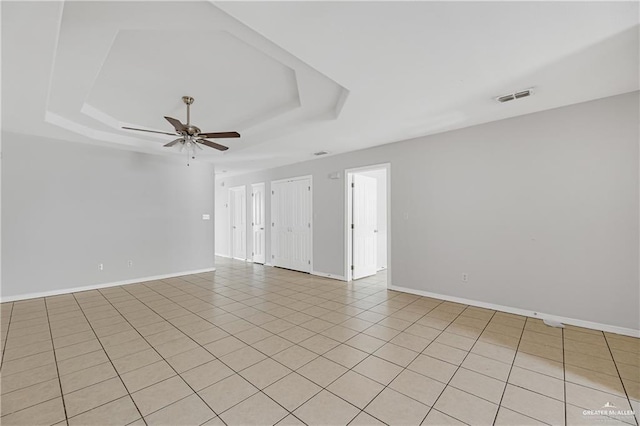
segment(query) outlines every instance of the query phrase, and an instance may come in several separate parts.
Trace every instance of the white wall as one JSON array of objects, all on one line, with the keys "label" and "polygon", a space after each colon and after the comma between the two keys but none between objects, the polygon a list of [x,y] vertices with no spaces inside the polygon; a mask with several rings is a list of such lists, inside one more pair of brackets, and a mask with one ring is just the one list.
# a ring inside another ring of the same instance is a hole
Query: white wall
[{"label": "white wall", "polygon": [[387,268],[387,190],[387,182],[386,169],[379,169],[375,170],[355,173],[361,175],[370,177],[376,179],[377,187],[377,269],[380,270]]},{"label": "white wall", "polygon": [[[214,220],[204,221],[201,215],[207,213],[213,216],[214,194],[214,174],[212,165],[193,161],[189,168],[184,161],[157,156],[18,134],[2,132],[2,171],[2,279],[1,294],[3,299],[43,292],[49,292],[139,278],[212,268],[214,264]],[[98,263],[104,263],[104,271],[98,271]],[[133,260],[133,267],[128,267],[128,260]]]},{"label": "white wall", "polygon": [[[227,200],[227,187],[257,182],[270,180],[309,174],[313,175],[314,232],[313,236],[314,270],[344,276],[344,179],[332,180],[327,177],[331,172],[374,164],[391,162],[391,251],[389,255],[393,285],[407,288],[638,330],[640,322],[638,208],[639,201],[638,92],[627,94],[416,139],[241,176],[217,179],[216,201]],[[228,246],[227,235],[218,233],[215,246],[222,254]],[[216,212],[222,225],[226,219],[224,204],[216,202]],[[469,273],[469,282],[463,283],[460,276]],[[267,198],[267,219],[270,211]]]}]

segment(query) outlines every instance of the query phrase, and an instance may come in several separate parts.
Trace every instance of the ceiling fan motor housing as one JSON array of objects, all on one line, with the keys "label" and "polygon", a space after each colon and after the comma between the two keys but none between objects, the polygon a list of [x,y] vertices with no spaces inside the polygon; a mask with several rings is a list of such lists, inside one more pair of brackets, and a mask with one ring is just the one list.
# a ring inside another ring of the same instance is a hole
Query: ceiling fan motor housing
[{"label": "ceiling fan motor housing", "polygon": [[185,125],[183,130],[183,134],[187,135],[194,136],[198,135],[201,131],[198,127],[191,125]]}]

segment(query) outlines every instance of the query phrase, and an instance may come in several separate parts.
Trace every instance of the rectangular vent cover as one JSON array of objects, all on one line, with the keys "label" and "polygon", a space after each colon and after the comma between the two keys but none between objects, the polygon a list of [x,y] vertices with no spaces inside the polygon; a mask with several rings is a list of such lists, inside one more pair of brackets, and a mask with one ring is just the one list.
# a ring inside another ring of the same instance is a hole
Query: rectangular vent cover
[{"label": "rectangular vent cover", "polygon": [[525,90],[519,91],[514,93],[500,96],[496,98],[497,102],[503,103],[518,99],[520,99],[526,97],[531,96],[533,93],[532,89],[527,89]]}]

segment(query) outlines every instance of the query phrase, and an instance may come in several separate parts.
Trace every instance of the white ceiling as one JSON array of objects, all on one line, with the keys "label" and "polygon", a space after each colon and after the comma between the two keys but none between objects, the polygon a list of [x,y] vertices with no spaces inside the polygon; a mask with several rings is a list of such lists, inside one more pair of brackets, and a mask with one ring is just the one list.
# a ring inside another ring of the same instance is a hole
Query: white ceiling
[{"label": "white ceiling", "polygon": [[[212,150],[200,151],[199,160],[215,162],[217,170],[234,174],[308,160],[314,151],[325,150],[335,154],[627,92],[638,90],[638,2],[147,2],[2,2],[2,126],[6,130],[154,153],[178,156],[178,150],[161,147],[173,136],[143,134],[119,129],[123,125],[168,131],[172,129],[162,117],[168,115],[187,121],[181,95],[193,95],[192,122],[206,132],[239,130],[243,138],[221,141],[231,147],[224,153]],[[535,96],[503,105],[493,100],[498,95],[533,87]]]}]

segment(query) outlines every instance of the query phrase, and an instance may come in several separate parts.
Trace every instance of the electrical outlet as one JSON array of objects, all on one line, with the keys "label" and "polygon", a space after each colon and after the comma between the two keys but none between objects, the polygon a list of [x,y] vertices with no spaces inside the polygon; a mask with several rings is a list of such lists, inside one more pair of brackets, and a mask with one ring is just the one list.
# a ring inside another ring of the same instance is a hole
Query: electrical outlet
[{"label": "electrical outlet", "polygon": [[132,260],[128,260],[128,267],[132,267],[133,266],[133,262]]},{"label": "electrical outlet", "polygon": [[467,273],[463,273],[462,276],[462,281],[464,282],[468,282],[468,275]]},{"label": "electrical outlet", "polygon": [[98,266],[98,270],[102,271],[104,268],[104,266],[101,262]]}]

